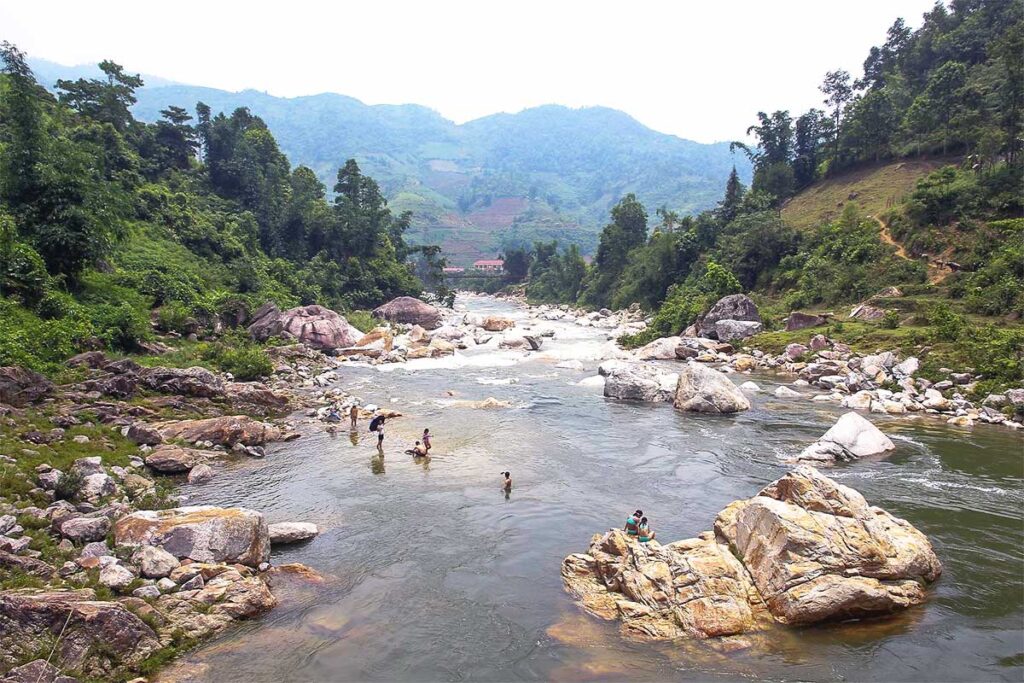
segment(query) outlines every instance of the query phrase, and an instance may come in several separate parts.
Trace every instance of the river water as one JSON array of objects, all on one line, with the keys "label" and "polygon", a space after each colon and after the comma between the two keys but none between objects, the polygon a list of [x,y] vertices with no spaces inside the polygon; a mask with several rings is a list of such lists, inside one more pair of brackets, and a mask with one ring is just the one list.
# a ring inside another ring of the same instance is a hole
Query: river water
[{"label": "river water", "polygon": [[[389,422],[383,460],[364,424],[357,440],[321,432],[269,448],[266,460],[238,460],[208,484],[183,488],[189,504],[243,505],[264,512],[269,521],[311,521],[321,526],[321,536],[304,545],[274,549],[273,563],[304,562],[329,578],[315,589],[286,594],[271,614],[233,629],[184,658],[177,675],[203,681],[628,680],[1023,680],[1024,669],[1024,439],[999,427],[952,428],[936,420],[870,416],[898,445],[889,456],[835,467],[826,473],[863,493],[870,502],[908,520],[929,536],[945,569],[927,604],[888,620],[800,629],[777,628],[745,650],[725,653],[706,643],[637,643],[620,637],[616,624],[593,619],[577,608],[562,588],[559,564],[567,554],[586,550],[591,535],[622,524],[630,511],[641,506],[665,543],[709,530],[718,511],[734,499],[749,497],[788,469],[781,459],[796,453],[831,426],[841,409],[803,399],[777,399],[769,394],[783,377],[754,376],[765,392],[752,397],[753,409],[733,417],[680,414],[669,405],[614,402],[579,381],[594,374],[605,338],[600,330],[546,322],[557,331],[538,354],[476,350],[455,357],[375,368],[342,367],[340,387],[407,416]],[[459,302],[474,311],[523,318],[526,312],[507,302],[474,297]],[[403,453],[425,426],[434,433],[433,458],[421,464]],[[481,410],[457,404],[491,397],[512,403],[512,408]],[[516,486],[508,497],[499,487],[499,472],[510,470]],[[583,358],[585,371],[557,368],[560,358]]]}]

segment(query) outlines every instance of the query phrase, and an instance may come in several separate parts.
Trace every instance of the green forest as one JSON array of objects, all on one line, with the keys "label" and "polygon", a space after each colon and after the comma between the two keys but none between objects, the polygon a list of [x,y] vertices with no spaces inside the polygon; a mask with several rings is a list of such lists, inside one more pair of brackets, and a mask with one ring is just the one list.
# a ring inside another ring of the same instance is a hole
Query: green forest
[{"label": "green forest", "polygon": [[[14,364],[53,373],[65,358],[84,349],[136,352],[153,337],[153,321],[161,332],[186,335],[239,324],[268,300],[283,306],[318,303],[349,313],[372,307],[398,295],[419,295],[424,287],[417,274],[432,279],[443,265],[435,247],[411,247],[404,238],[411,215],[391,213],[376,182],[351,159],[337,170],[333,201],[311,168],[291,166],[263,121],[246,109],[216,113],[200,101],[193,114],[177,105],[165,108],[156,124],[141,123],[129,113],[143,81],[109,60],[100,64],[104,78],[57,81],[56,98],[37,82],[22,51],[4,42],[0,104],[0,365]],[[247,344],[239,338],[230,350],[208,349],[208,360],[236,370]]]},{"label": "green forest", "polygon": [[[509,281],[524,283],[528,296],[537,301],[620,308],[636,302],[654,314],[652,326],[624,342],[637,346],[662,336],[679,334],[722,295],[751,292],[767,313],[769,330],[793,310],[827,308],[864,301],[887,287],[899,285],[904,295],[865,343],[921,343],[930,339],[967,354],[1005,382],[1024,378],[1024,335],[1016,322],[1024,313],[1024,154],[1024,17],[1021,4],[1012,0],[977,0],[935,5],[917,31],[898,18],[888,30],[884,44],[870,48],[861,77],[839,70],[827,73],[819,87],[823,107],[794,116],[788,111],[761,112],[747,132],[756,144],[732,143],[754,166],[753,184],[746,188],[735,171],[725,180],[723,197],[716,208],[693,216],[659,207],[652,217],[634,194],[627,195],[611,210],[611,220],[601,233],[594,263],[588,267],[574,246],[545,242],[505,252]],[[938,160],[936,170],[918,180],[908,196],[879,215],[868,215],[851,200],[829,220],[798,229],[785,218],[788,200],[851,172],[918,158]],[[944,254],[954,271],[933,278],[935,254]],[[886,229],[905,249],[881,239]],[[863,325],[846,331],[865,337]]]}]

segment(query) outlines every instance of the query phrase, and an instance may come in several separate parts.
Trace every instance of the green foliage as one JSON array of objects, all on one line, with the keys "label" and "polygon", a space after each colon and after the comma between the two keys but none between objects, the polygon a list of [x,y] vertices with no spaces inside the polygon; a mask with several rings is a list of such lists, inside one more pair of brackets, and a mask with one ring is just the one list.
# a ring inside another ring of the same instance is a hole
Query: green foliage
[{"label": "green foliage", "polygon": [[954,341],[958,339],[966,323],[963,317],[957,313],[946,303],[941,302],[932,306],[927,315],[927,323],[934,328],[934,334],[938,339],[946,341]]},{"label": "green foliage", "polygon": [[220,370],[226,372],[230,372],[237,380],[244,381],[256,380],[270,375],[273,371],[273,365],[265,351],[259,346],[255,344],[243,333],[240,332],[225,336],[221,341],[205,345],[200,352],[201,358]]},{"label": "green foliage", "polygon": [[900,325],[900,316],[898,311],[891,309],[890,310],[886,310],[880,322],[881,327],[885,329],[897,329]]},{"label": "green foliage", "polygon": [[69,469],[60,476],[54,488],[54,492],[57,498],[70,501],[76,497],[83,484],[83,477],[77,470]]},{"label": "green foliage", "polygon": [[357,329],[364,333],[366,333],[380,324],[380,320],[373,317],[370,311],[362,310],[351,310],[344,313],[346,320]]},{"label": "green foliage", "polygon": [[530,299],[540,302],[575,302],[581,295],[587,274],[587,267],[580,254],[577,246],[573,244],[559,253],[556,241],[549,244],[535,243],[531,258],[531,264],[529,268],[530,278],[526,288],[527,295]]}]

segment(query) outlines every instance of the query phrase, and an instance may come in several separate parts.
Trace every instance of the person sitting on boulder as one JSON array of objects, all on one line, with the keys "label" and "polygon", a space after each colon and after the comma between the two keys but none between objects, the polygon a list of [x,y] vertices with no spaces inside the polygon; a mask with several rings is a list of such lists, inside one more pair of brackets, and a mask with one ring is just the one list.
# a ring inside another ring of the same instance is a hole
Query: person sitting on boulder
[{"label": "person sitting on boulder", "polygon": [[331,404],[326,415],[325,420],[329,422],[336,423],[341,422],[341,416],[336,404]]},{"label": "person sitting on boulder", "polygon": [[638,536],[638,524],[643,515],[643,511],[638,509],[628,518],[624,526],[624,531],[630,536]]},{"label": "person sitting on boulder", "polygon": [[648,523],[648,519],[645,517],[641,517],[638,527],[638,531],[639,541],[643,544],[655,539],[656,533],[649,528]]}]

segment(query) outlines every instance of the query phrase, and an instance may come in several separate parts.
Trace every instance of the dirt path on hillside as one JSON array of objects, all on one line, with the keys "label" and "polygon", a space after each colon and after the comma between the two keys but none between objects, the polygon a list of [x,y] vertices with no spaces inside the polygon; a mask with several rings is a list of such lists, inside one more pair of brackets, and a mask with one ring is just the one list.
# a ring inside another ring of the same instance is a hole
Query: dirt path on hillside
[{"label": "dirt path on hillside", "polygon": [[[895,240],[890,231],[886,222],[877,217],[873,217],[880,227],[880,237],[883,242],[894,247],[896,255],[901,258],[907,260],[912,260],[903,245]],[[952,273],[930,259],[926,263],[928,283],[935,285],[941,283]]]}]

